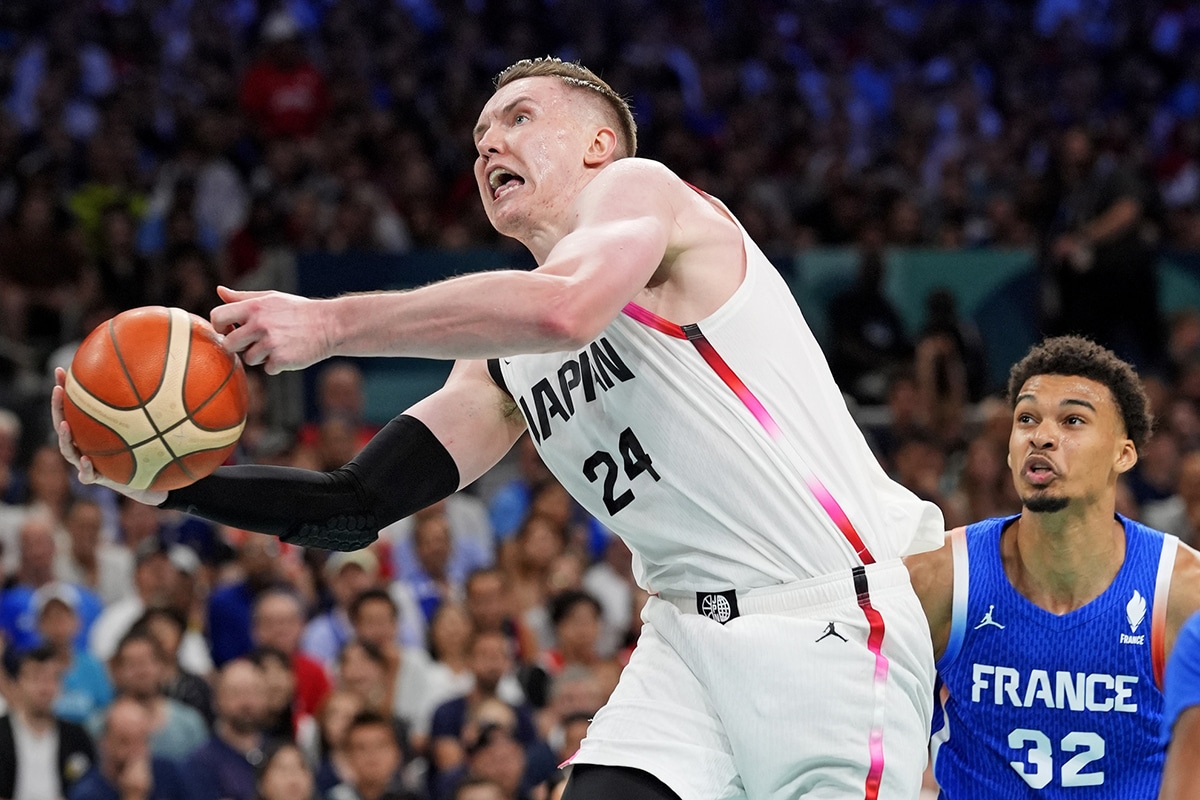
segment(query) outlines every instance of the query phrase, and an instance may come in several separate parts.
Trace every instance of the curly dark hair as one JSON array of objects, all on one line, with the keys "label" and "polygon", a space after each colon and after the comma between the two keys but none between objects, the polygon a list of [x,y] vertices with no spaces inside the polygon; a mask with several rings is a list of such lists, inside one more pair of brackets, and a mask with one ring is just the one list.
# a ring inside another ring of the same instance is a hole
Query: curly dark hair
[{"label": "curly dark hair", "polygon": [[1134,368],[1108,349],[1088,339],[1078,336],[1060,336],[1046,339],[1012,367],[1008,380],[1007,397],[1010,406],[1015,408],[1017,396],[1024,385],[1031,377],[1039,375],[1079,376],[1104,385],[1110,390],[1122,416],[1126,433],[1138,450],[1142,449],[1154,425],[1148,397]]}]

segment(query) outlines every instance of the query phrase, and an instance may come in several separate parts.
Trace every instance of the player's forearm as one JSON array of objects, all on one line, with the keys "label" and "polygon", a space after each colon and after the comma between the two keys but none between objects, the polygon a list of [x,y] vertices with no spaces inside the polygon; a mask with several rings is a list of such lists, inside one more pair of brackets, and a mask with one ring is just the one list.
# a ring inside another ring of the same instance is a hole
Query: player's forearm
[{"label": "player's forearm", "polygon": [[459,488],[459,474],[453,458],[422,422],[404,414],[388,423],[348,465],[328,473],[287,467],[250,465],[225,467],[190,486],[171,491],[162,506],[200,516],[228,526],[276,535],[290,543],[336,550],[357,550],[373,542],[381,528],[450,495]]},{"label": "player's forearm", "polygon": [[464,276],[411,291],[347,295],[327,301],[332,354],[350,356],[403,356],[464,359],[497,357],[510,354],[561,351],[586,342],[592,326],[581,325],[569,277],[506,270]]}]

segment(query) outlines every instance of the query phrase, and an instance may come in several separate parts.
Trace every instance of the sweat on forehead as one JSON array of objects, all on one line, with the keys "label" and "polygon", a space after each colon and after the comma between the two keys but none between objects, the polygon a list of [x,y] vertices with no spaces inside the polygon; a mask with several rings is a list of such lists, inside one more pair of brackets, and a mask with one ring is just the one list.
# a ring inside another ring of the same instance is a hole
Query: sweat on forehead
[{"label": "sweat on forehead", "polygon": [[617,132],[621,145],[619,157],[634,156],[637,148],[637,126],[628,103],[602,79],[590,70],[577,63],[564,61],[551,57],[520,60],[498,74],[495,79],[496,93],[512,83],[528,78],[545,77],[556,78],[564,85],[599,103],[596,107]]}]

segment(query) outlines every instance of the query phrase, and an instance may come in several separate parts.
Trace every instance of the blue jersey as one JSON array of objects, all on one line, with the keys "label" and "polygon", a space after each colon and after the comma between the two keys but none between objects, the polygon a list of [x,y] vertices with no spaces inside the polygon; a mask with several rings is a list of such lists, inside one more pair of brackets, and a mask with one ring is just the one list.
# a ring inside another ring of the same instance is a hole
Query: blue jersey
[{"label": "blue jersey", "polygon": [[932,752],[935,772],[945,800],[999,800],[1003,798],[1110,798],[1117,800],[1156,799],[1165,755],[1159,732],[1163,707],[1161,679],[1165,607],[1178,540],[1123,517],[1126,546],[1125,560],[1110,586],[1094,601],[1061,616],[1033,604],[1012,586],[1003,568],[1000,553],[1000,532],[1017,517],[981,521],[951,535],[954,558],[953,619],[947,650],[938,662],[938,705],[933,722]]}]

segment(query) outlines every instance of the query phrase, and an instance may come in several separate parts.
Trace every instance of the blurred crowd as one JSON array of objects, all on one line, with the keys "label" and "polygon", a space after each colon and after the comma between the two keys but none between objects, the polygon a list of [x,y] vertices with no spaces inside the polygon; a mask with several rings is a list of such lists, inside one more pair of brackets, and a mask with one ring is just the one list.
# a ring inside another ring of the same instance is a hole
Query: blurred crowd
[{"label": "blurred crowd", "polygon": [[[79,486],[54,446],[38,448],[27,470],[11,460],[0,511],[0,541],[6,578],[0,597],[0,631],[5,667],[0,694],[9,712],[0,718],[0,795],[17,798],[307,799],[543,800],[560,781],[559,765],[574,753],[591,717],[612,691],[637,639],[645,593],[635,585],[629,549],[579,509],[549,474],[526,437],[487,499],[461,492],[385,529],[375,545],[350,553],[302,550],[270,537],[219,526],[117,497],[106,489]],[[321,408],[327,422],[300,431],[284,463],[323,466],[332,427],[350,451],[375,428],[347,414],[346,402]],[[324,397],[362,401],[359,374],[351,364],[333,364],[323,372]],[[53,732],[58,758],[42,762],[38,742]],[[17,419],[3,410],[0,423]]]},{"label": "blurred crowd", "polygon": [[[1086,332],[1136,361],[1150,391],[1159,426],[1121,490],[1122,512],[1200,543],[1200,310],[1157,318],[1154,262],[1162,250],[1200,250],[1200,13],[1191,2],[888,0],[827,2],[438,0],[92,0],[74,3],[4,0],[0,5],[0,612],[5,668],[0,684],[0,797],[543,800],[630,656],[645,595],[634,583],[630,551],[578,507],[546,471],[528,439],[479,484],[388,528],[372,548],[344,555],[304,550],[81,487],[46,435],[47,377],[94,324],[123,309],[158,302],[208,314],[218,285],[294,289],[296,253],[511,247],[490,230],[474,189],[471,130],[496,72],[518,58],[549,53],[581,60],[629,96],[640,126],[641,151],[726,201],[782,270],[807,246],[854,246],[861,255],[856,280],[830,307],[830,363],[881,462],[899,481],[943,508],[949,526],[1019,510],[1005,462],[1011,413],[989,375],[979,335],[945,291],[929,296],[926,325],[910,337],[882,290],[886,248],[1026,248],[1037,253],[1043,279],[1043,328]],[[320,367],[314,413],[302,422],[286,409],[297,388],[250,370],[251,412],[234,461],[330,469],[345,463],[378,428],[364,420],[363,374],[352,361]]]},{"label": "blurred crowd", "polygon": [[[770,256],[786,267],[800,247],[878,242],[880,246],[1036,248],[1062,276],[1064,299],[1048,305],[1071,325],[1073,284],[1109,270],[1099,242],[1114,246],[1120,262],[1141,261],[1159,248],[1200,248],[1200,11],[1178,0],[1125,3],[1108,0],[854,0],[808,3],[537,0],[286,0],[92,0],[76,3],[6,0],[0,12],[0,291],[5,356],[36,358],[112,310],[159,301],[203,312],[213,305],[215,282],[288,288],[288,255],[300,251],[395,253],[414,248],[511,247],[492,232],[475,195],[471,130],[497,71],[519,58],[548,53],[583,60],[629,97],[639,122],[641,150],[727,202]],[[1133,202],[1106,223],[1083,229],[1122,198]]]}]

